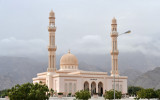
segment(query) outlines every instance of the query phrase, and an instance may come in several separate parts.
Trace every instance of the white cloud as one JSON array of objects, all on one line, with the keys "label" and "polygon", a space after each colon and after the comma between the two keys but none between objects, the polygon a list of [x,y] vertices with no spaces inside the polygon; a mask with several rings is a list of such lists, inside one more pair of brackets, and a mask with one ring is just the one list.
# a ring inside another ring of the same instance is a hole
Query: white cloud
[{"label": "white cloud", "polygon": [[43,55],[47,54],[47,42],[41,39],[35,39],[25,40],[17,39],[13,37],[9,37],[11,38],[7,38],[0,40],[0,47],[1,47],[0,51],[2,56],[7,56],[5,55],[9,56],[7,55],[12,56],[28,56],[39,55]]},{"label": "white cloud", "polygon": [[73,52],[77,53],[81,53],[96,54],[103,54],[107,52],[105,52],[106,48],[105,39],[101,37],[98,35],[87,35],[79,39],[77,39],[74,43],[73,41],[72,48]]}]

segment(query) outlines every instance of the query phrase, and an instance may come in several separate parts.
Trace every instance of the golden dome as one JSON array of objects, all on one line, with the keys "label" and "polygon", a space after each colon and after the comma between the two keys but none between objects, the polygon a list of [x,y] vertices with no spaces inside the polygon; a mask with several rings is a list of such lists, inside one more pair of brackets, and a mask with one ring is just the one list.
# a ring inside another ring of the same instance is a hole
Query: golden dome
[{"label": "golden dome", "polygon": [[49,15],[49,17],[55,17],[55,14],[52,9]]},{"label": "golden dome", "polygon": [[78,69],[78,61],[75,55],[71,54],[70,51],[69,52],[61,57],[60,62],[60,68],[63,69],[71,69],[69,70],[74,69]]},{"label": "golden dome", "polygon": [[112,19],[112,24],[117,24],[115,17]]},{"label": "golden dome", "polygon": [[61,57],[60,61],[60,65],[78,65],[78,61],[75,55],[71,54],[70,51],[69,52]]}]

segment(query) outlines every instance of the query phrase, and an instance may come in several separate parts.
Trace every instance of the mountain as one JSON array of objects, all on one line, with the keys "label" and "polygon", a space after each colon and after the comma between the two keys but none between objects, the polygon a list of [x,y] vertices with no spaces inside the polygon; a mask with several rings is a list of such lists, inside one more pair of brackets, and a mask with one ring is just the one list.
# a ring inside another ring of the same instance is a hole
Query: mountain
[{"label": "mountain", "polygon": [[150,71],[148,71],[137,77],[134,81],[134,85],[136,86],[140,86],[144,88],[151,88],[160,89],[160,67],[156,67],[156,68]]},{"label": "mountain", "polygon": [[[44,57],[0,57],[0,90],[14,86],[16,84],[20,84],[28,82],[32,82],[32,78],[35,77],[37,73],[43,72],[47,70],[48,63],[47,59],[47,55]],[[146,87],[154,87],[156,88],[160,86],[160,81],[157,74],[153,76],[151,75],[142,74],[144,73],[149,73],[153,74],[155,73],[151,73],[156,66],[160,65],[160,63],[158,60],[160,57],[150,56],[145,55],[140,53],[120,53],[119,58],[119,69],[120,75],[123,75],[128,76],[128,85],[138,85]],[[99,55],[81,54],[76,54],[74,55],[78,58],[79,64],[79,69],[83,70],[94,71],[103,71],[103,72],[107,71],[109,76],[110,75],[111,65],[111,58],[109,54],[104,55],[100,54]],[[57,69],[59,69],[60,59],[62,55],[61,53],[61,55],[57,55],[56,66],[57,64]],[[150,83],[153,81],[152,80],[156,82]],[[148,70],[152,70],[151,72]],[[143,81],[140,80],[143,79]]]},{"label": "mountain", "polygon": [[35,77],[38,72],[46,71],[44,69],[48,68],[46,67],[44,63],[42,63],[35,61],[35,60],[23,57],[0,57],[0,81],[1,79],[0,84],[0,90],[2,89],[9,88],[14,85],[17,84],[21,84],[27,82],[32,82],[32,77]]},{"label": "mountain", "polygon": [[128,76],[128,84],[129,86],[133,86],[136,79],[138,77],[143,74],[141,71],[131,68],[125,70],[120,74],[123,76]]}]

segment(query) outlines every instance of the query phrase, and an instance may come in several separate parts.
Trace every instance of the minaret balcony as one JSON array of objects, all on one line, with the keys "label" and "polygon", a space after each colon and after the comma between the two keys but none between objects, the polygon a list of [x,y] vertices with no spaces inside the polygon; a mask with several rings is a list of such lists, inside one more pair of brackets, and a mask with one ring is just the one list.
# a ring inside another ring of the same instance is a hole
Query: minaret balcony
[{"label": "minaret balcony", "polygon": [[111,55],[118,55],[119,53],[119,51],[117,50],[113,50],[115,51],[111,50],[110,54],[111,52]]},{"label": "minaret balcony", "polygon": [[48,26],[48,31],[56,31],[56,27],[54,26]]},{"label": "minaret balcony", "polygon": [[118,32],[116,31],[112,31],[110,35],[112,36],[110,37],[117,37],[118,36]]},{"label": "minaret balcony", "polygon": [[58,46],[48,46],[48,51],[56,51],[57,47]]}]

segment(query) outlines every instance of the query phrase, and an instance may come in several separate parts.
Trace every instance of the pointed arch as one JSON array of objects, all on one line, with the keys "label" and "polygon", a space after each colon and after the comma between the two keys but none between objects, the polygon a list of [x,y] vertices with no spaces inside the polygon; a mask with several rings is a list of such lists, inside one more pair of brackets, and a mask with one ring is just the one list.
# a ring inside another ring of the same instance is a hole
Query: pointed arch
[{"label": "pointed arch", "polygon": [[88,90],[89,92],[89,83],[90,82],[86,81],[84,83],[84,90]]},{"label": "pointed arch", "polygon": [[103,92],[103,84],[104,83],[100,82],[98,84],[98,95],[101,96],[102,96]]},{"label": "pointed arch", "polygon": [[93,81],[91,84],[91,95],[94,95],[92,94],[96,93],[96,82]]}]

